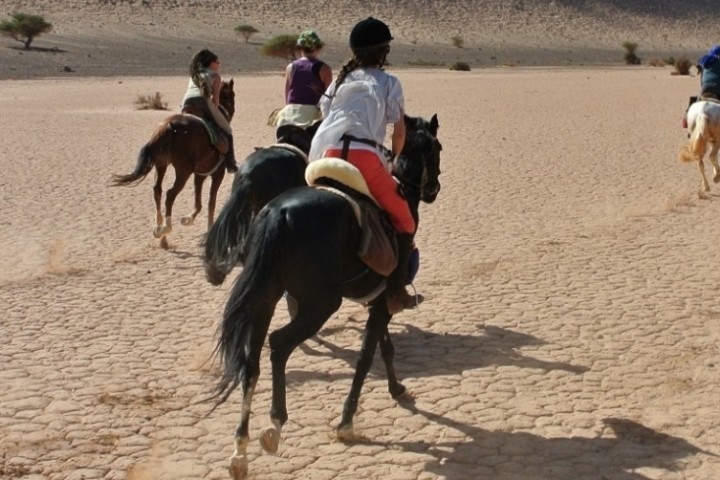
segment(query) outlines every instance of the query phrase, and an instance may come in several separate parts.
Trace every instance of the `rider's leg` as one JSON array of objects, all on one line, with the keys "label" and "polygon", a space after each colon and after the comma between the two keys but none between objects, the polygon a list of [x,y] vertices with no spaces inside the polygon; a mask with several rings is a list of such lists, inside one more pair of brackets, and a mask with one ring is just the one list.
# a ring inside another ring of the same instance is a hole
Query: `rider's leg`
[{"label": "rider's leg", "polygon": [[[398,265],[387,279],[386,297],[390,313],[397,313],[406,308],[412,308],[419,304],[424,298],[420,295],[410,295],[407,290],[410,257],[413,249],[413,239],[416,226],[407,202],[398,192],[398,184],[374,152],[367,150],[352,150],[348,152],[347,161],[359,169],[365,179],[371,194],[388,214],[397,232],[398,254]],[[328,151],[325,156],[340,157],[342,152],[334,149]]]},{"label": "rider's leg", "polygon": [[225,167],[229,173],[234,173],[238,171],[238,164],[237,166],[234,150],[234,142],[232,134],[227,134],[228,142],[228,151],[225,155]]}]

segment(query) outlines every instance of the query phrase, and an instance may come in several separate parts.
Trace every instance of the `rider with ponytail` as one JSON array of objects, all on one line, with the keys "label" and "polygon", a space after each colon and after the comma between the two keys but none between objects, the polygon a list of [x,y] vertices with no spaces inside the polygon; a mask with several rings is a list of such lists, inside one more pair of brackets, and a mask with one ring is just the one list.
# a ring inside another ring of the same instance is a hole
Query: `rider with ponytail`
[{"label": "rider with ponytail", "polygon": [[[310,161],[326,157],[342,158],[358,168],[367,182],[370,193],[388,213],[397,232],[398,248],[398,267],[387,279],[387,301],[390,312],[395,313],[418,304],[423,297],[410,295],[407,291],[409,258],[413,249],[413,241],[416,225],[407,202],[398,191],[398,185],[390,172],[390,162],[401,153],[405,143],[404,100],[402,85],[396,77],[383,71],[393,38],[387,25],[371,16],[355,25],[351,32],[349,42],[353,56],[342,68],[335,81],[328,89],[319,103],[323,116],[323,121],[314,136],[309,157]],[[383,145],[388,124],[393,125],[391,150],[386,149]]]},{"label": "rider with ponytail", "polygon": [[189,72],[190,78],[187,90],[182,103],[182,112],[193,114],[213,123],[226,133],[228,140],[228,151],[225,157],[225,165],[228,172],[235,173],[238,169],[235,158],[233,135],[231,126],[220,110],[219,98],[222,81],[219,73],[220,63],[217,55],[207,49],[203,49],[195,54],[189,66]]}]

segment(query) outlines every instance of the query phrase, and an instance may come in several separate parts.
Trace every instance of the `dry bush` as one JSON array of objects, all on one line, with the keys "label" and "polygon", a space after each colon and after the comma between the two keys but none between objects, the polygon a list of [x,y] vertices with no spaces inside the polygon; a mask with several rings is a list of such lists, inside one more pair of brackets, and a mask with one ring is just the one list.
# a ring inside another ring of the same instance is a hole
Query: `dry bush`
[{"label": "dry bush", "polygon": [[634,42],[626,41],[621,45],[625,50],[624,58],[626,65],[637,65],[641,64],[641,60],[636,54],[638,44]]},{"label": "dry bush", "polygon": [[459,35],[453,35],[455,36],[451,37],[451,41],[452,45],[458,48],[462,48],[464,44],[464,39]]},{"label": "dry bush", "polygon": [[675,70],[674,70],[673,74],[678,75],[690,75],[690,69],[692,66],[692,62],[684,56],[680,56],[674,63]]},{"label": "dry bush", "polygon": [[653,59],[648,60],[647,64],[650,66],[657,67],[664,67],[666,64],[665,60],[657,58],[653,58]]},{"label": "dry bush", "polygon": [[468,63],[464,62],[456,62],[452,64],[451,64],[449,68],[450,70],[459,71],[470,71],[471,69]]},{"label": "dry bush", "polygon": [[136,108],[140,110],[167,110],[167,102],[164,102],[159,91],[154,94],[146,95],[139,95],[135,101]]}]

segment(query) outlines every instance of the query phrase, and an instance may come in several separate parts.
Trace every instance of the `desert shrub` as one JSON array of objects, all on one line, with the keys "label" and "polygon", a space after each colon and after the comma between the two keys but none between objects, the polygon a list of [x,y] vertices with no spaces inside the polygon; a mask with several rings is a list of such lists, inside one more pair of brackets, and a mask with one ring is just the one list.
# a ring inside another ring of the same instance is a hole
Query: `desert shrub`
[{"label": "desert shrub", "polygon": [[136,108],[140,110],[167,110],[167,102],[164,102],[159,91],[154,94],[144,95],[139,95],[135,101]]},{"label": "desert shrub", "polygon": [[658,58],[654,58],[649,60],[648,60],[647,64],[650,66],[657,67],[664,67],[667,63],[663,60]]},{"label": "desert shrub", "polygon": [[451,64],[449,68],[450,70],[457,71],[470,71],[471,69],[468,63],[464,62],[456,62],[452,64]]},{"label": "desert shrub", "polygon": [[240,35],[245,39],[245,43],[248,43],[251,36],[254,34],[260,32],[256,28],[250,25],[246,24],[238,24],[234,29],[236,34]]},{"label": "desert shrub", "polygon": [[673,56],[670,56],[662,60],[664,61],[666,65],[674,65],[676,60],[675,59]]},{"label": "desert shrub", "polygon": [[268,56],[282,58],[291,61],[296,59],[296,44],[298,36],[297,34],[293,35],[289,34],[282,34],[274,37],[261,46],[261,54]]},{"label": "desert shrub", "polygon": [[680,56],[674,63],[675,70],[674,73],[678,75],[689,75],[691,67],[694,65],[690,60],[683,56]]},{"label": "desert shrub", "polygon": [[451,37],[451,41],[452,45],[458,48],[462,48],[464,44],[464,42],[463,38],[459,35],[453,35],[455,36]]},{"label": "desert shrub", "polygon": [[641,63],[641,59],[637,55],[636,53],[638,45],[637,43],[628,41],[624,41],[622,46],[625,50],[624,58],[626,65],[638,65]]},{"label": "desert shrub", "polygon": [[0,22],[0,34],[10,37],[24,44],[24,48],[29,49],[32,42],[37,37],[52,30],[52,25],[46,21],[42,16],[38,15],[14,12],[9,19]]}]

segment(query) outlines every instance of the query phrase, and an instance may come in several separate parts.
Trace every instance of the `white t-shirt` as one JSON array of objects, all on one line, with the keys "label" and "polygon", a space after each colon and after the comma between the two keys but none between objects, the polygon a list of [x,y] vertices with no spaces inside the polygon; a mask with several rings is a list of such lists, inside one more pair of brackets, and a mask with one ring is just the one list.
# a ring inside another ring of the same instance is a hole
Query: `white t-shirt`
[{"label": "white t-shirt", "polygon": [[[326,150],[333,148],[342,148],[341,136],[345,134],[364,139],[372,140],[379,144],[383,144],[386,136],[386,126],[400,120],[404,111],[404,96],[401,84],[396,77],[376,68],[360,69],[351,71],[337,90],[334,83],[328,88],[318,104],[323,116],[323,121],[314,136],[309,156],[309,162],[321,158]],[[355,142],[350,148],[376,150],[372,145]]]}]

